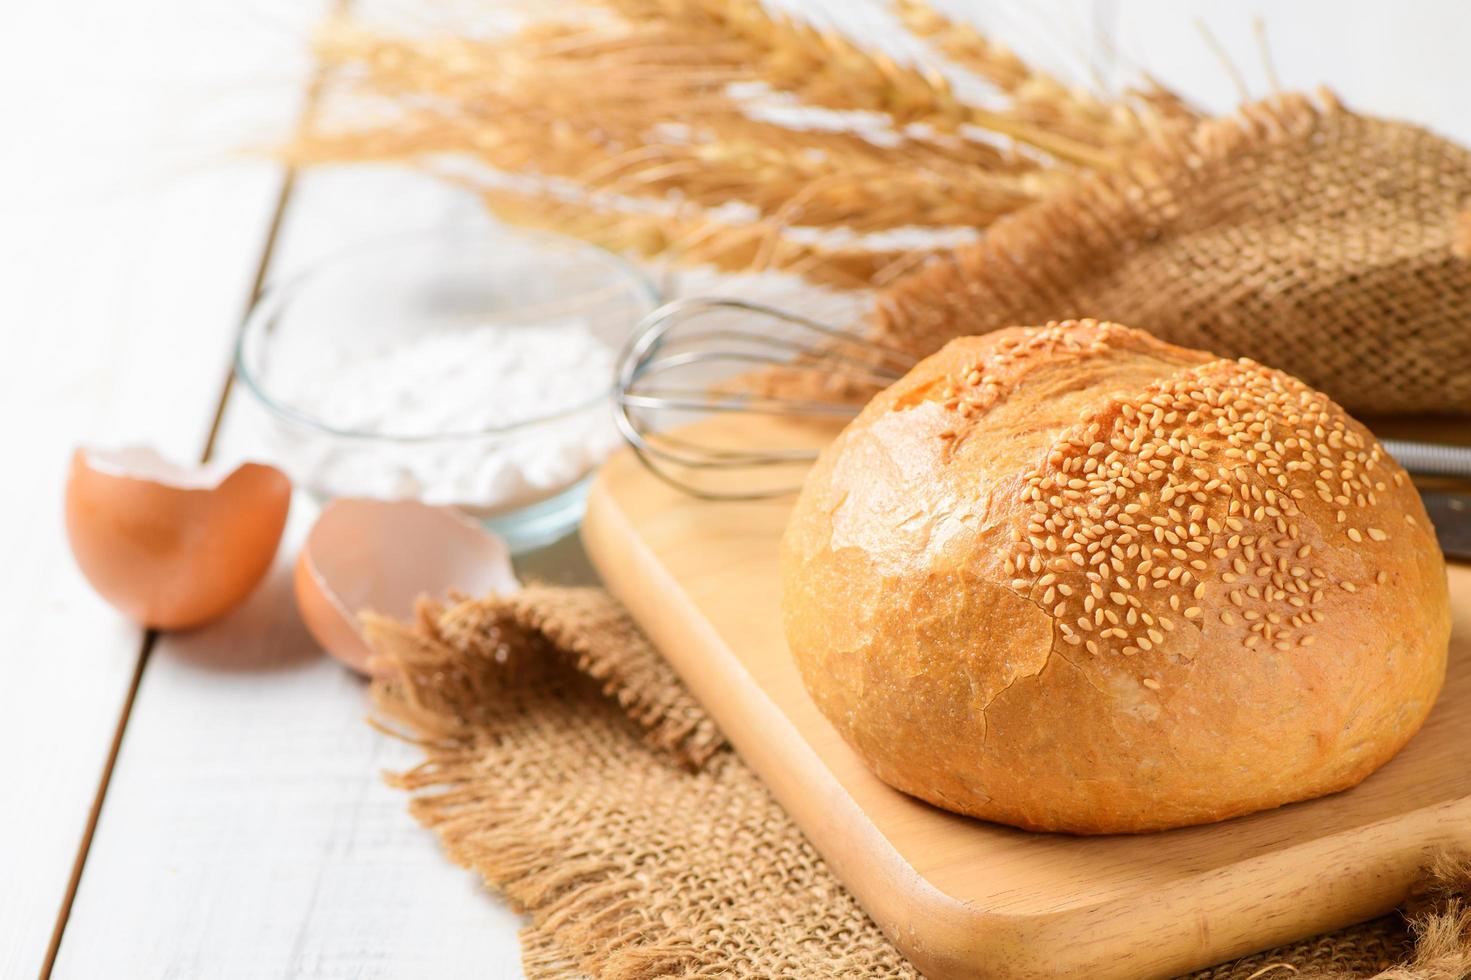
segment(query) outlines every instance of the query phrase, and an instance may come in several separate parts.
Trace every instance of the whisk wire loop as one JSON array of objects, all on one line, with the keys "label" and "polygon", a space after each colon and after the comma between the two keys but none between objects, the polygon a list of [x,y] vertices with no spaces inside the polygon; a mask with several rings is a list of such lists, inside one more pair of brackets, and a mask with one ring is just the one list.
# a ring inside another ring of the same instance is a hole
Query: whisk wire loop
[{"label": "whisk wire loop", "polygon": [[[653,474],[683,492],[706,500],[756,500],[787,495],[799,489],[802,471],[817,455],[809,446],[724,446],[698,441],[678,426],[699,416],[727,413],[794,419],[842,419],[854,416],[867,396],[899,379],[916,362],[913,356],[856,333],[785,310],[741,299],[713,297],[678,300],[653,311],[636,329],[619,357],[614,402],[615,423],[635,454]],[[1471,448],[1384,438],[1383,447],[1412,473],[1471,478]],[[757,474],[781,472],[785,467],[794,474],[790,480],[760,478]],[[769,385],[772,371],[785,373],[787,385]],[[721,316],[732,322],[708,323]]]},{"label": "whisk wire loop", "polygon": [[[667,430],[703,414],[740,413],[787,418],[849,419],[860,407],[853,399],[814,397],[828,391],[875,391],[902,377],[915,360],[908,354],[851,332],[789,311],[741,299],[714,297],[679,300],[655,310],[638,326],[619,357],[614,403],[615,423],[637,456],[651,472],[680,490],[702,499],[751,500],[786,495],[797,488],[798,479],[754,487],[730,480],[697,482],[697,475],[725,471],[761,471],[808,465],[817,454],[805,447],[723,447],[699,443]],[[761,371],[777,368],[802,379],[802,395],[769,389],[762,384]]]}]

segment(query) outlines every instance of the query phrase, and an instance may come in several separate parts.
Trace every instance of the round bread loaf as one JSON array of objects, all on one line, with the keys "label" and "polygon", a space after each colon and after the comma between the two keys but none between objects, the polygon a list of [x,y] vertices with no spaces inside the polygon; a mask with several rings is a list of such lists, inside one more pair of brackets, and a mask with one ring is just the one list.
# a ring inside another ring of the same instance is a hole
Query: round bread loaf
[{"label": "round bread loaf", "polygon": [[947,809],[1030,829],[1091,833],[1137,832],[1219,820],[1351,787],[1391,758],[1419,728],[1443,683],[1450,619],[1444,563],[1418,493],[1369,432],[1327,397],[1280,371],[1173,346],[1115,323],[1071,322],[956,339],[875,398],[820,457],[795,508],[782,544],[783,612],[790,648],[815,703],[875,773],[890,785]]}]

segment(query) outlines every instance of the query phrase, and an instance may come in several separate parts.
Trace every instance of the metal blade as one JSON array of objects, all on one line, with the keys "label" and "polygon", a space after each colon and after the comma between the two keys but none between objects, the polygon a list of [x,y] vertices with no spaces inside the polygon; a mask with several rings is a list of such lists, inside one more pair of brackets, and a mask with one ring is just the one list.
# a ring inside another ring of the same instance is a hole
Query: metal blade
[{"label": "metal blade", "polygon": [[1471,493],[1464,493],[1441,491],[1422,491],[1421,494],[1428,514],[1435,528],[1440,546],[1448,558],[1471,561]]}]

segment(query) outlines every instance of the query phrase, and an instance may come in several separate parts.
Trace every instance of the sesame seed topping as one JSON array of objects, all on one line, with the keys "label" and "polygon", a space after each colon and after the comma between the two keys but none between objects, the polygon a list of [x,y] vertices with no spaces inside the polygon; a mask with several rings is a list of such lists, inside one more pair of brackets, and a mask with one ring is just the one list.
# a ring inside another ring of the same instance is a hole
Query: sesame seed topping
[{"label": "sesame seed topping", "polygon": [[[1306,644],[1325,615],[1316,608],[1332,578],[1309,562],[1326,527],[1338,523],[1353,542],[1388,540],[1381,528],[1395,510],[1414,526],[1389,484],[1406,485],[1396,466],[1334,403],[1296,380],[1244,359],[1211,361],[1177,370],[1135,392],[1116,393],[1056,437],[1019,489],[1021,508],[1004,567],[1019,592],[1038,598],[1060,624],[1077,621],[1092,654],[1168,650],[1173,624],[1166,613],[1199,623],[1204,618],[1208,588],[1214,585],[1231,610],[1211,610],[1226,627],[1247,621],[1240,642],[1249,647],[1264,642],[1279,650]],[[1123,329],[1089,321],[1071,322],[1014,333],[949,381],[957,399],[981,413],[1015,384],[1016,364],[1035,351],[1103,351]]]}]

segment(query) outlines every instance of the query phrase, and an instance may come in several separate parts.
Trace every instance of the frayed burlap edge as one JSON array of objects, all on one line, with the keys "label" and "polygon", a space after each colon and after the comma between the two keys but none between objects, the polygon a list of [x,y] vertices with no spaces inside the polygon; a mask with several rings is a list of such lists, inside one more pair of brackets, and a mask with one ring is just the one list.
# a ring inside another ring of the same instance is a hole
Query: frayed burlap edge
[{"label": "frayed burlap edge", "polygon": [[487,790],[480,777],[488,750],[513,733],[505,730],[506,706],[531,691],[555,693],[564,680],[584,695],[589,685],[638,731],[643,744],[669,768],[699,772],[726,743],[662,658],[655,656],[621,608],[602,590],[530,587],[510,597],[443,603],[421,599],[412,624],[370,614],[363,616],[364,631],[378,658],[374,667],[388,675],[374,682],[374,699],[382,719],[408,730],[384,729],[421,745],[427,756],[421,766],[388,777],[390,784],[415,794],[409,809],[419,821],[436,832],[453,861],[473,870],[532,918],[521,937],[526,974],[539,978],[595,976],[629,980],[675,975],[699,959],[695,948],[644,936],[648,924],[638,915],[637,884],[628,881],[613,840],[606,856],[581,838],[582,825],[525,807],[520,796],[500,797]]},{"label": "frayed burlap edge", "polygon": [[369,613],[362,618],[367,639],[395,680],[375,685],[375,699],[393,716],[426,736],[454,738],[481,724],[507,690],[548,669],[569,669],[596,682],[602,693],[643,729],[646,741],[691,768],[698,768],[726,743],[714,723],[684,687],[671,667],[653,652],[622,608],[603,590],[531,586],[512,596],[446,603],[421,599],[412,625]]},{"label": "frayed burlap edge", "polygon": [[[638,732],[611,759],[613,783],[634,782],[639,790],[607,805],[661,809],[685,782],[704,780],[710,790],[743,794],[741,821],[771,839],[751,852],[731,852],[729,864],[749,863],[775,850],[802,875],[800,895],[825,895],[836,908],[852,901],[743,764],[728,752],[716,727],[615,601],[601,590],[532,587],[513,597],[422,604],[412,624],[366,616],[367,635],[387,674],[373,685],[380,717],[425,750],[424,763],[389,780],[412,794],[411,813],[438,835],[449,856],[528,913],[530,924],[521,935],[527,976],[560,980],[586,976],[631,980],[670,976],[913,976],[862,912],[848,915],[824,949],[810,929],[781,932],[762,893],[741,894],[741,882],[758,875],[737,873],[717,889],[722,902],[716,931],[687,929],[676,911],[709,919],[709,895],[681,907],[681,888],[689,884],[679,867],[645,863],[648,841],[574,818],[578,760],[561,757],[576,746],[595,745],[604,729],[560,742],[559,730],[594,723]],[[1401,914],[1275,949],[1192,975],[1197,980],[1300,977],[1315,980],[1466,980],[1471,977],[1471,861],[1443,856],[1431,867]],[[666,861],[678,863],[679,820],[696,821],[700,814],[676,799],[672,817],[661,811]],[[537,790],[535,806],[504,783]],[[527,723],[567,707],[550,726]],[[702,849],[722,844],[695,836]],[[764,808],[753,823],[750,807]]]}]

